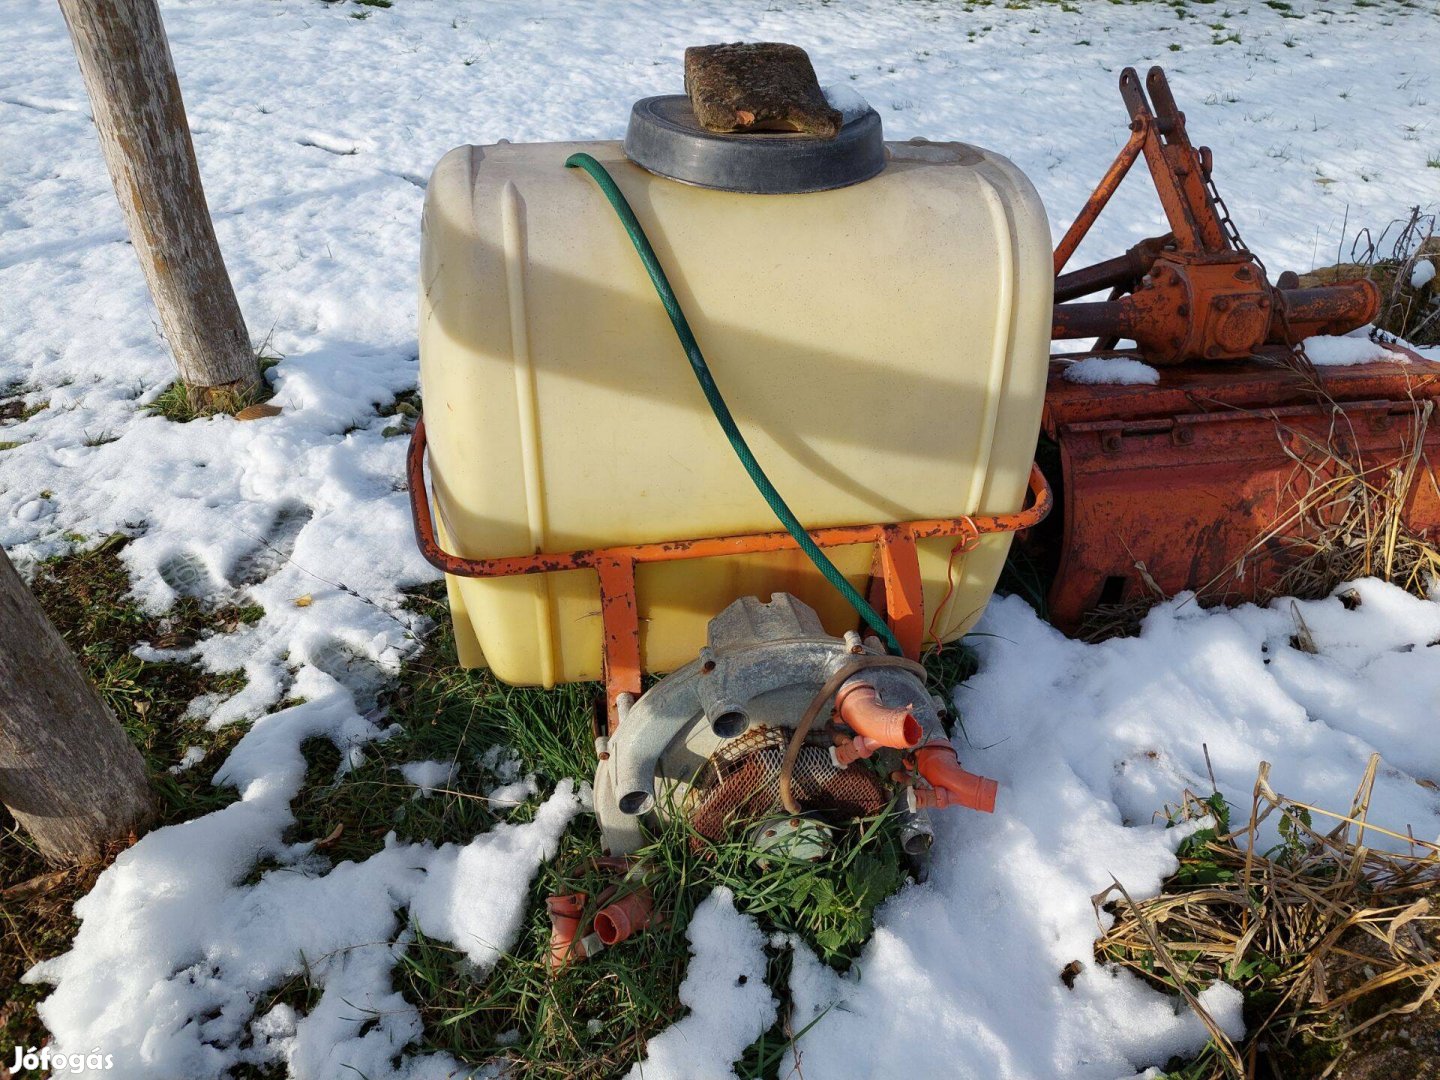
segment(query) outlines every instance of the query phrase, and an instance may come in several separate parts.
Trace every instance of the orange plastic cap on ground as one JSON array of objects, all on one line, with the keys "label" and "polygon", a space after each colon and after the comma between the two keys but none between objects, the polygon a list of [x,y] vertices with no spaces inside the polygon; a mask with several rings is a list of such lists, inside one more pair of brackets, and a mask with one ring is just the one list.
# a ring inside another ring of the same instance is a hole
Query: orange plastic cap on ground
[{"label": "orange plastic cap on ground", "polygon": [[576,942],[586,899],[584,892],[548,897],[546,903],[552,926],[549,962],[551,971],[558,970],[573,959],[583,959],[585,955],[584,944]]},{"label": "orange plastic cap on ground", "polygon": [[595,914],[594,931],[607,948],[620,943],[649,925],[653,907],[653,899],[649,888],[642,888],[603,908]]}]

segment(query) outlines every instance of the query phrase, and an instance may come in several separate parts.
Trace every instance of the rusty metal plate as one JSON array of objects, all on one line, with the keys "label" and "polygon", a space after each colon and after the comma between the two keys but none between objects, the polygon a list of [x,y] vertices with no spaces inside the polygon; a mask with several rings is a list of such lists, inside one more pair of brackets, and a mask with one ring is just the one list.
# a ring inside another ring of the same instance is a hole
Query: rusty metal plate
[{"label": "rusty metal plate", "polygon": [[[1062,364],[1052,365],[1043,430],[1059,446],[1062,518],[1057,572],[1049,595],[1049,617],[1062,629],[1073,634],[1096,606],[1128,603],[1158,589],[1168,595],[1192,589],[1208,604],[1259,598],[1296,558],[1294,540],[1315,529],[1317,523],[1292,520],[1297,503],[1326,468],[1323,448],[1330,445],[1379,479],[1414,449],[1417,410],[1440,395],[1440,367],[1411,354],[1413,361],[1320,370],[1327,402],[1301,374],[1264,362],[1188,367],[1164,372],[1157,386],[1101,386],[1072,384],[1061,378]],[[1440,496],[1433,481],[1414,484],[1404,515],[1412,530],[1440,532]],[[1427,462],[1440,463],[1440,417],[1424,430],[1421,450]]]}]

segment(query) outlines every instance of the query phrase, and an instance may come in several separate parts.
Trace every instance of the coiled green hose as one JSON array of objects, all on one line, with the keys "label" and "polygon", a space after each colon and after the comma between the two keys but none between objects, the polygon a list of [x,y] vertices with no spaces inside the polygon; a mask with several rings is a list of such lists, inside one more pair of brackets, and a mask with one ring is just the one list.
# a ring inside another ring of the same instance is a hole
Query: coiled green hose
[{"label": "coiled green hose", "polygon": [[900,644],[885,621],[850,583],[809,535],[761,468],[739,429],[712,375],[675,294],[642,227],[625,197],[603,165],[587,153],[575,153],[565,161],[566,168],[581,168],[594,179],[623,224],[664,306],[687,358],[713,413],[746,471],[776,516],[821,573],[846,599],[881,639],[892,654],[902,654]]}]

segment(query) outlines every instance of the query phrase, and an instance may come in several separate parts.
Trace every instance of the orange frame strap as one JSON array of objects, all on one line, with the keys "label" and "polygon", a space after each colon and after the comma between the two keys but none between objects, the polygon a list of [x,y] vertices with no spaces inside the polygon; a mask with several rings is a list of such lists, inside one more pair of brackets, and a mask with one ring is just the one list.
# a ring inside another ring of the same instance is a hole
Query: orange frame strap
[{"label": "orange frame strap", "polygon": [[[469,559],[444,550],[437,540],[425,479],[426,437],[423,415],[411,435],[407,459],[407,476],[414,529],[421,554],[434,568],[458,577],[493,578],[578,569],[594,569],[599,577],[604,637],[603,665],[609,733],[614,733],[622,694],[639,696],[643,667],[640,651],[635,566],[640,563],[675,561],[797,549],[796,540],[784,531],[665,541],[549,553]],[[957,549],[969,550],[983,534],[1014,533],[1035,526],[1047,516],[1053,504],[1053,494],[1039,467],[1032,464],[1029,480],[1029,507],[1013,513],[913,520],[905,522],[830,527],[808,531],[818,547],[876,544],[877,583],[883,584],[886,618],[908,657],[918,659],[926,624],[916,542],[955,536]]]}]

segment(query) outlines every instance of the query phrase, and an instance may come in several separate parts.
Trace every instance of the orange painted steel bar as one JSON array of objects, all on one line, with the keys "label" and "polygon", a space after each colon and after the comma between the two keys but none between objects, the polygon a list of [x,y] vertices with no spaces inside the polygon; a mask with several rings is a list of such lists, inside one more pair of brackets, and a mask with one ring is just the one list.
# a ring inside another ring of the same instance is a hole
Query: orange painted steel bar
[{"label": "orange painted steel bar", "polygon": [[1147,130],[1141,124],[1135,124],[1127,141],[1059,243],[1054,253],[1054,272],[1058,276],[1144,149],[1148,138]]},{"label": "orange painted steel bar", "polygon": [[[653,542],[551,553],[470,559],[445,551],[437,541],[425,479],[426,435],[422,416],[411,435],[407,459],[407,476],[414,529],[422,556],[445,574],[464,577],[493,578],[577,569],[595,569],[599,575],[604,643],[603,665],[609,733],[617,726],[620,696],[640,694],[642,670],[634,569],[637,564],[789,550],[799,546],[786,531]],[[1037,524],[1049,514],[1054,496],[1038,466],[1032,465],[1029,481],[1030,506],[1014,513],[914,520],[906,522],[829,527],[810,531],[811,538],[821,547],[876,544],[879,581],[884,585],[886,617],[907,655],[918,659],[925,627],[922,590],[915,541],[958,536],[957,550],[969,550],[982,535],[1022,531]]]}]

